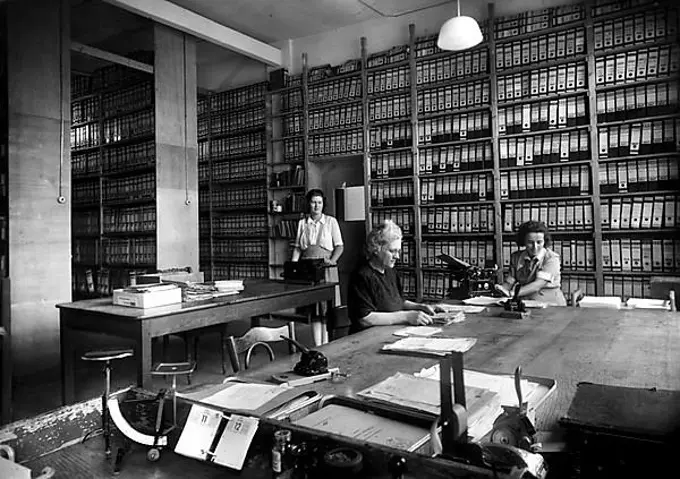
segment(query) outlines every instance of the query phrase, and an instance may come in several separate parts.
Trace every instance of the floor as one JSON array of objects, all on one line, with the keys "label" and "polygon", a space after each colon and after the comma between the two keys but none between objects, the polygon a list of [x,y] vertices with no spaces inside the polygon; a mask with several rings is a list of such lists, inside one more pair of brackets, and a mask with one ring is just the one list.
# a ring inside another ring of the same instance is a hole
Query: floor
[{"label": "floor", "polygon": [[[46,372],[29,377],[14,379],[12,421],[28,418],[60,407],[60,376],[58,365]],[[216,331],[201,335],[199,340],[197,370],[192,374],[191,385],[221,382],[224,377],[222,373],[219,335]],[[80,361],[76,371],[76,400],[86,400],[101,395],[105,384],[101,366],[97,363]],[[115,362],[112,373],[112,391],[124,388],[135,382],[134,362],[130,359],[124,359]],[[167,361],[184,361],[184,342],[180,336],[171,336]],[[306,345],[313,345],[311,329],[307,324],[296,324],[296,334],[299,341]],[[93,339],[93,344],[86,345],[94,349],[104,347],[116,347],[115,338],[98,337]],[[249,321],[229,323],[229,334],[242,335],[249,327]],[[259,349],[253,353],[251,368],[268,361],[268,356],[263,350]],[[277,357],[290,354],[287,343],[282,341],[271,345]],[[153,352],[154,364],[163,360],[162,341],[154,341]],[[154,378],[154,389],[157,390],[170,385],[162,378]],[[188,387],[186,378],[182,377],[178,382],[178,390]],[[266,326],[277,326],[285,324],[280,322],[268,321]],[[227,375],[231,375],[230,363],[227,358]]]}]

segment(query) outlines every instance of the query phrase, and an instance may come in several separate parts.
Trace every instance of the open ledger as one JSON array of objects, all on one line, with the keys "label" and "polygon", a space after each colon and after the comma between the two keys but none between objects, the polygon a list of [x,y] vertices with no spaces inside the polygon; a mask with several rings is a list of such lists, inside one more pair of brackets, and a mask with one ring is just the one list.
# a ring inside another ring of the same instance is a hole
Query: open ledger
[{"label": "open ledger", "polygon": [[471,338],[417,337],[409,336],[392,343],[383,346],[381,351],[396,354],[417,355],[441,357],[453,352],[467,352],[476,342],[476,338]]}]

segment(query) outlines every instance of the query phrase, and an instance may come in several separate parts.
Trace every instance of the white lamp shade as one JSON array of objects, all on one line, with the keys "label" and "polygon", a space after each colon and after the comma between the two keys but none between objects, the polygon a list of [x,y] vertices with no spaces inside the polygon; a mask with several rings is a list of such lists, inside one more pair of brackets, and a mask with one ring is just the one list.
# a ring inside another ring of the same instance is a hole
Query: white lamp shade
[{"label": "white lamp shade", "polygon": [[457,16],[450,19],[443,24],[438,35],[437,46],[441,49],[455,51],[464,50],[472,47],[482,42],[483,38],[480,28],[477,22],[474,18],[466,16]]}]

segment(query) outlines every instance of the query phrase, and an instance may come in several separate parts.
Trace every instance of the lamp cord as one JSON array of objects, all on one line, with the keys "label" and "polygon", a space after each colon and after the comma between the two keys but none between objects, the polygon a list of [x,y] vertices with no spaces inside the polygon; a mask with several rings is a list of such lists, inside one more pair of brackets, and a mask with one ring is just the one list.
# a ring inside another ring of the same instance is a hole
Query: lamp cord
[{"label": "lamp cord", "polygon": [[183,145],[184,155],[185,177],[185,205],[189,205],[191,202],[189,197],[188,180],[188,164],[187,141],[187,89],[186,66],[186,35],[184,32],[183,37],[183,81],[184,117],[183,128],[184,132]]},{"label": "lamp cord", "polygon": [[59,159],[58,182],[58,196],[57,200],[58,204],[63,204],[67,201],[63,193],[63,174],[64,152],[64,91],[63,78],[64,74],[63,63],[63,2],[59,1],[59,29],[58,33],[59,37],[58,45],[59,53],[59,116]]}]

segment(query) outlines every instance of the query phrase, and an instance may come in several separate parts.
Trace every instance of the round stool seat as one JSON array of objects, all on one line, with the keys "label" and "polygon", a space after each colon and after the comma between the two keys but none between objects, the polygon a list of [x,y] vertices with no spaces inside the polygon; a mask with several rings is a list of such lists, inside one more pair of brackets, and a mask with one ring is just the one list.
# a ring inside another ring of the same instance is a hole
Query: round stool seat
[{"label": "round stool seat", "polygon": [[188,362],[166,363],[159,363],[151,372],[152,375],[161,376],[174,376],[193,373],[196,367],[195,361]]},{"label": "round stool seat", "polygon": [[89,351],[84,354],[80,359],[87,361],[108,361],[112,360],[121,359],[133,356],[134,352],[133,349],[124,349],[118,348],[116,349],[106,349]]}]

